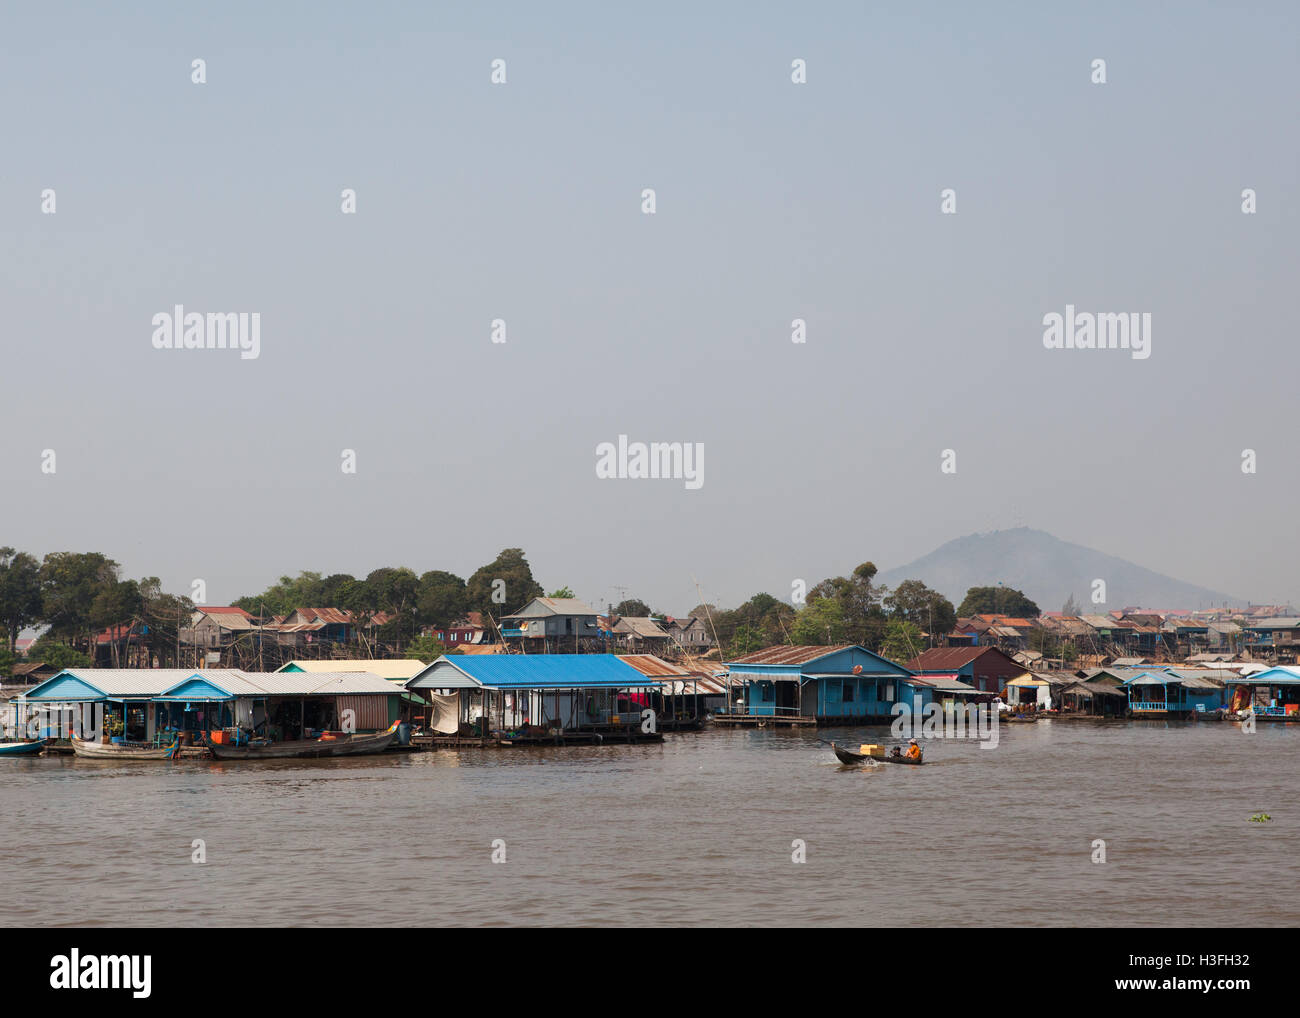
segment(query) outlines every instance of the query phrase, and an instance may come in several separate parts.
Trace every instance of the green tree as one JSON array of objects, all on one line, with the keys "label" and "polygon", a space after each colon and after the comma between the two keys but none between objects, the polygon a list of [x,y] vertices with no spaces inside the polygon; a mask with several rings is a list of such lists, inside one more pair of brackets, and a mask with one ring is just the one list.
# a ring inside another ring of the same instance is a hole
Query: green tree
[{"label": "green tree", "polygon": [[52,635],[89,649],[93,646],[95,619],[95,603],[100,594],[118,582],[118,563],[99,553],[54,552],[46,555],[40,569],[42,600],[41,619],[48,623]]},{"label": "green tree", "polygon": [[652,611],[647,603],[638,599],[625,599],[614,606],[613,613],[620,617],[646,617],[651,615]]},{"label": "green tree", "polygon": [[742,624],[734,632],[728,646],[728,656],[734,659],[762,649],[767,645],[766,639],[758,628],[748,624]]},{"label": "green tree", "polygon": [[831,597],[815,597],[810,599],[795,617],[791,630],[792,641],[798,645],[835,645],[850,642],[843,604]]},{"label": "green tree", "polygon": [[[506,548],[493,561],[479,569],[466,581],[468,607],[498,619],[519,609],[536,597],[543,596],[544,590],[535,580],[521,548]],[[498,589],[505,599],[498,602],[492,596]]]},{"label": "green tree", "polygon": [[169,594],[162,590],[161,581],[156,577],[145,577],[138,583],[143,602],[142,615],[146,630],[141,638],[148,649],[150,660],[158,662],[160,667],[180,667],[178,640],[178,629],[190,627],[194,606],[189,597]]},{"label": "green tree", "polygon": [[447,652],[445,646],[432,635],[418,635],[407,644],[403,657],[410,659],[416,659],[428,665]]},{"label": "green tree", "polygon": [[808,591],[808,603],[818,599],[831,599],[839,605],[844,626],[843,641],[863,645],[873,650],[878,645],[885,626],[886,616],[882,605],[883,589],[873,584],[878,568],[869,560],[855,568],[850,576],[825,579]]},{"label": "green tree", "polygon": [[572,590],[567,585],[545,595],[550,598],[556,598],[571,599],[576,596]]},{"label": "green tree", "polygon": [[881,644],[879,653],[890,660],[905,663],[921,653],[924,648],[922,629],[906,619],[896,618],[888,622]]},{"label": "green tree", "polygon": [[956,612],[951,601],[919,580],[905,580],[883,598],[883,606],[891,620],[903,620],[935,637],[951,632],[956,623]]},{"label": "green tree", "polygon": [[1001,614],[1015,617],[1032,618],[1040,616],[1040,608],[1020,590],[997,585],[969,588],[963,601],[957,609],[958,616],[967,617],[979,614]]},{"label": "green tree", "polygon": [[40,564],[34,556],[8,547],[0,547],[0,624],[6,637],[5,646],[12,653],[15,649],[18,636],[22,630],[41,621],[42,600]]},{"label": "green tree", "polygon": [[41,637],[28,652],[28,661],[38,661],[59,669],[88,667],[91,663],[90,656],[67,644]]},{"label": "green tree", "polygon": [[437,570],[424,573],[420,578],[417,603],[419,620],[423,625],[450,625],[463,617],[468,607],[466,581],[450,572]]}]

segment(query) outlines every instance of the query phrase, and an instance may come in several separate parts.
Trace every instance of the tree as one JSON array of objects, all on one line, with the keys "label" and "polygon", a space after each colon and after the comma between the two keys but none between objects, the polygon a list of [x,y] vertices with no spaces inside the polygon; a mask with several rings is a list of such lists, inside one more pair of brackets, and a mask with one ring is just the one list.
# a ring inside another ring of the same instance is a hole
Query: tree
[{"label": "tree", "polygon": [[41,621],[42,596],[41,589],[40,564],[35,557],[24,552],[16,552],[12,547],[0,547],[0,623],[6,638],[5,645],[10,652],[14,652],[19,634],[24,629]]},{"label": "tree", "polygon": [[733,634],[729,644],[729,657],[736,658],[763,649],[767,644],[762,632],[755,627],[748,624],[741,624]]},{"label": "tree", "polygon": [[1067,599],[1061,610],[1062,614],[1068,616],[1078,616],[1081,612],[1072,592]]},{"label": "tree", "polygon": [[625,599],[613,607],[613,614],[620,617],[647,617],[653,614],[648,604],[638,599]]},{"label": "tree", "polygon": [[449,625],[463,617],[467,608],[466,581],[450,572],[436,570],[424,573],[420,578],[417,603],[419,621],[425,625]]},{"label": "tree", "polygon": [[[535,580],[521,548],[507,548],[500,553],[494,561],[480,568],[466,581],[468,608],[499,618],[519,609],[536,597],[543,596],[544,590]],[[493,596],[498,590],[504,600],[494,600]]]},{"label": "tree", "polygon": [[832,645],[850,642],[847,636],[847,626],[843,605],[832,597],[817,597],[812,599],[796,614],[791,630],[792,641],[798,645]]},{"label": "tree", "polygon": [[827,578],[808,591],[809,602],[815,599],[832,599],[840,606],[844,623],[844,641],[876,648],[885,624],[885,614],[880,602],[885,590],[874,585],[877,567],[869,560],[855,568],[850,576]]},{"label": "tree", "polygon": [[369,573],[365,581],[373,600],[373,607],[388,612],[394,617],[378,630],[383,638],[392,640],[400,645],[403,632],[413,636],[418,625],[417,614],[417,601],[420,591],[419,577],[408,567],[382,567]]},{"label": "tree", "polygon": [[882,656],[894,661],[905,662],[919,655],[923,649],[923,635],[920,627],[902,618],[895,618],[888,621],[879,652]]},{"label": "tree", "polygon": [[[95,630],[120,626],[133,628],[141,620],[144,610],[144,600],[138,583],[132,579],[104,585],[91,604],[90,620]],[[119,667],[117,639],[111,639],[110,643],[114,667]]]},{"label": "tree", "polygon": [[576,596],[572,590],[566,585],[546,595],[549,598],[556,598],[571,599]]},{"label": "tree", "polygon": [[883,606],[891,619],[905,621],[933,636],[950,633],[956,623],[956,613],[951,601],[919,580],[905,580],[883,599]]},{"label": "tree", "polygon": [[41,619],[49,624],[51,635],[76,643],[82,643],[88,650],[93,646],[94,608],[96,598],[106,589],[117,583],[119,564],[99,553],[52,552],[46,555],[40,569],[42,600]]},{"label": "tree", "polygon": [[411,640],[408,644],[404,654],[405,658],[418,660],[426,664],[430,664],[446,652],[445,646],[432,635],[420,635]]},{"label": "tree", "polygon": [[71,646],[43,637],[34,644],[28,653],[28,661],[39,661],[58,669],[88,667],[91,663],[91,657]]},{"label": "tree", "polygon": [[180,667],[178,640],[178,629],[190,627],[194,606],[189,597],[169,594],[162,591],[161,582],[157,577],[145,577],[138,583],[143,602],[142,615],[146,630],[141,638],[148,650],[150,661],[156,660],[161,667],[171,666]]},{"label": "tree", "polygon": [[1010,616],[1027,618],[1038,617],[1041,613],[1039,607],[1021,591],[999,585],[969,588],[963,601],[956,611],[959,616],[966,617],[981,614],[1001,614]]}]

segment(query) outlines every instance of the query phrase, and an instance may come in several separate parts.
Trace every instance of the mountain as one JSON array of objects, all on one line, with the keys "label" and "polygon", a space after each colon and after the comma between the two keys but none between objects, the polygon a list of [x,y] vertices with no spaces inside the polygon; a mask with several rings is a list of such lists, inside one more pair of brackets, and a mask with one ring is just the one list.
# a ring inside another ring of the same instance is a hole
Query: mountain
[{"label": "mountain", "polygon": [[[1044,611],[1059,611],[1071,594],[1082,613],[1108,611],[1134,605],[1153,609],[1191,609],[1246,604],[1239,598],[1163,575],[1123,559],[1059,539],[1043,531],[1024,528],[964,536],[948,542],[917,561],[879,573],[876,581],[892,587],[907,579],[920,579],[959,606],[969,587],[1003,585],[1021,590]],[[1106,580],[1106,603],[1094,604],[1091,597],[1094,579]]]}]

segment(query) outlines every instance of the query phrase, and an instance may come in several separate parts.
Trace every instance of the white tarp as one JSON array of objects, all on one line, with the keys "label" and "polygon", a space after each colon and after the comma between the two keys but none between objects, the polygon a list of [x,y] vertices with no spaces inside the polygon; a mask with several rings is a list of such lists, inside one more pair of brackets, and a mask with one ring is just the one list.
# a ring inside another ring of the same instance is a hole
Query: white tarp
[{"label": "white tarp", "polygon": [[459,694],[436,694],[426,690],[420,690],[419,695],[429,702],[429,729],[442,734],[455,734],[459,728]]}]

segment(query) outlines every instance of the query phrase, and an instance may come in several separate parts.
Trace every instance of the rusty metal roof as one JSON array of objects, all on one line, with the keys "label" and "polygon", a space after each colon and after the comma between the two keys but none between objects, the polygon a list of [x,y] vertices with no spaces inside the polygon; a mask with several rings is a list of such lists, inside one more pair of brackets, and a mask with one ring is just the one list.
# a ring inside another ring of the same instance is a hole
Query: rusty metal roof
[{"label": "rusty metal roof", "polygon": [[800,646],[778,645],[733,659],[730,663],[738,664],[801,665],[818,658],[853,648],[853,644],[822,646]]},{"label": "rusty metal roof", "polygon": [[995,648],[981,645],[980,647],[931,648],[906,663],[907,669],[915,671],[953,671],[959,669],[979,657],[987,653],[1002,653]]},{"label": "rusty metal roof", "polygon": [[663,660],[655,655],[647,654],[622,654],[616,655],[621,660],[628,664],[644,675],[654,677],[670,677],[687,676],[691,674],[687,670]]}]

